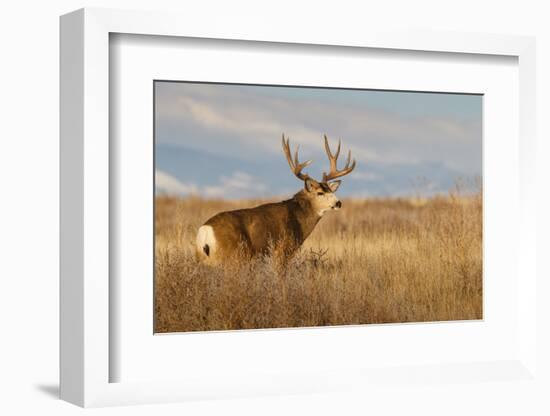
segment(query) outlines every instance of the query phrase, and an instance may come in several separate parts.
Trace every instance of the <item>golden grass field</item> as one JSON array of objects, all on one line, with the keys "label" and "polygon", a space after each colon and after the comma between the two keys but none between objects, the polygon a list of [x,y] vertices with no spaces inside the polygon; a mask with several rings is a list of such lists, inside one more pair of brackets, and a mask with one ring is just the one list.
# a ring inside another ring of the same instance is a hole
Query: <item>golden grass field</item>
[{"label": "golden grass field", "polygon": [[283,265],[276,256],[260,258],[253,261],[234,261],[222,267],[212,267],[196,263],[193,243],[198,227],[210,217],[220,211],[254,206],[267,201],[253,200],[234,201],[187,198],[157,197],[155,210],[155,332],[171,332],[383,323],[482,319],[482,193],[467,196],[452,192],[448,195],[424,199],[344,199],[341,211],[327,213],[297,255],[287,264]]}]

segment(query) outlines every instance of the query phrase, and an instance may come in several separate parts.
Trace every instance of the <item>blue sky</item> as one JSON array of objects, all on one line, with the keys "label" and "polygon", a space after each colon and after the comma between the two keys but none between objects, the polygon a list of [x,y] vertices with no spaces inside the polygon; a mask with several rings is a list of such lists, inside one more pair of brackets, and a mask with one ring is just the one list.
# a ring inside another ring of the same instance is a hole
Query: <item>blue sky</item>
[{"label": "blue sky", "polygon": [[296,192],[303,184],[291,174],[281,149],[281,133],[290,137],[291,146],[300,145],[300,160],[314,159],[307,172],[318,179],[329,166],[323,148],[323,134],[327,134],[333,145],[341,138],[344,152],[350,149],[357,162],[356,170],[345,177],[338,193],[344,196],[400,196],[446,192],[458,178],[472,178],[482,175],[482,96],[475,95],[291,87],[169,82],[155,82],[155,152],[157,192],[182,195],[193,194],[215,198],[235,198],[287,196]]}]

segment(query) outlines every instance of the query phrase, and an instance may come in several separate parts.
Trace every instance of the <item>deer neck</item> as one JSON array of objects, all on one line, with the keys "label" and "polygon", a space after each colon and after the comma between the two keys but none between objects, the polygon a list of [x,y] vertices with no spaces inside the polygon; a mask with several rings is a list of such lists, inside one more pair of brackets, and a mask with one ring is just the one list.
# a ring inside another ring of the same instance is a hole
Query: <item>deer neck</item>
[{"label": "deer neck", "polygon": [[294,211],[296,220],[300,227],[301,231],[302,239],[305,240],[311,233],[319,221],[322,217],[313,207],[310,201],[306,198],[302,197],[300,193],[297,193],[291,201],[296,205],[296,209]]}]

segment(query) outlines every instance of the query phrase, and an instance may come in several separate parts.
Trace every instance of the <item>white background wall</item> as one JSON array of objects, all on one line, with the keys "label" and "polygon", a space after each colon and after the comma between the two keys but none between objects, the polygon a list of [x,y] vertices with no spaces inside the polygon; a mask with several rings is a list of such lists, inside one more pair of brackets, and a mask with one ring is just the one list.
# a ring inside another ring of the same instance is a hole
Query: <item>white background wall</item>
[{"label": "white background wall", "polygon": [[[544,120],[550,113],[550,13],[546,10],[544,1],[467,0],[453,1],[321,1],[296,3],[289,1],[215,1],[90,0],[86,2],[64,0],[32,1],[3,2],[0,15],[1,46],[0,79],[0,171],[1,175],[0,234],[1,283],[0,298],[1,335],[0,350],[0,414],[73,414],[82,410],[56,399],[58,380],[58,66],[58,16],[83,6],[143,9],[177,10],[194,14],[207,25],[211,14],[235,15],[244,14],[252,18],[276,19],[283,29],[289,25],[322,25],[336,32],[341,25],[356,27],[358,31],[368,25],[380,25],[448,30],[536,35],[538,44],[538,70],[539,188],[541,192],[539,207],[539,247],[549,247],[549,181],[549,123]],[[461,385],[437,386],[438,394],[428,394],[420,387],[396,394],[389,389],[386,396],[353,398],[344,393],[330,395],[188,403],[184,404],[97,410],[101,414],[232,414],[277,414],[286,413],[355,414],[360,413],[391,414],[400,409],[424,414],[439,410],[445,414],[550,414],[548,400],[541,400],[543,392],[532,390],[528,384],[519,387],[499,383],[482,392],[475,386]],[[543,280],[538,288],[540,310],[548,316],[549,309],[544,300],[548,295],[550,285]],[[549,276],[548,261],[540,255],[539,274]],[[550,350],[548,330],[540,332],[544,347]],[[548,375],[548,359],[541,354],[540,359]],[[545,409],[536,404],[546,402]]]}]

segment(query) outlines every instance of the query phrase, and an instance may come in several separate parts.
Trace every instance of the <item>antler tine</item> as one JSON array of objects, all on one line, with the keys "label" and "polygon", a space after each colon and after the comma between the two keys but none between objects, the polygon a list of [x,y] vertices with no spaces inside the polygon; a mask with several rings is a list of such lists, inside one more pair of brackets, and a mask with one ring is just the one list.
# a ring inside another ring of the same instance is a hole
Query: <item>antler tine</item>
[{"label": "antler tine", "polygon": [[340,153],[341,147],[341,142],[339,139],[338,147],[335,155],[334,156],[330,150],[330,147],[328,143],[328,139],[326,135],[324,135],[325,144],[325,148],[330,164],[330,173],[323,173],[323,181],[326,182],[333,179],[344,176],[350,173],[355,167],[356,163],[354,158],[350,167],[351,157],[351,150],[349,150],[346,164],[343,170],[337,170],[337,160]]},{"label": "antler tine", "polygon": [[332,156],[328,142],[328,139],[325,133],[324,138],[324,140],[325,150],[330,159],[331,156],[332,158]]},{"label": "antler tine", "polygon": [[335,158],[337,159],[339,155],[340,151],[341,142],[339,138],[339,141],[337,150],[336,155],[333,155],[330,149],[330,147],[328,143],[328,139],[326,135],[324,135],[325,147],[326,152],[329,157],[329,159]]},{"label": "antler tine", "polygon": [[348,168],[350,163],[351,157],[351,150],[349,150],[348,153],[347,159],[346,163],[345,168]]},{"label": "antler tine", "polygon": [[308,174],[300,172],[306,167],[312,163],[312,160],[308,160],[300,164],[298,158],[298,153],[299,145],[296,149],[294,155],[294,160],[293,160],[290,149],[289,138],[285,140],[284,133],[282,139],[283,150],[285,154],[288,163],[292,171],[297,178],[304,180],[308,178]]}]

